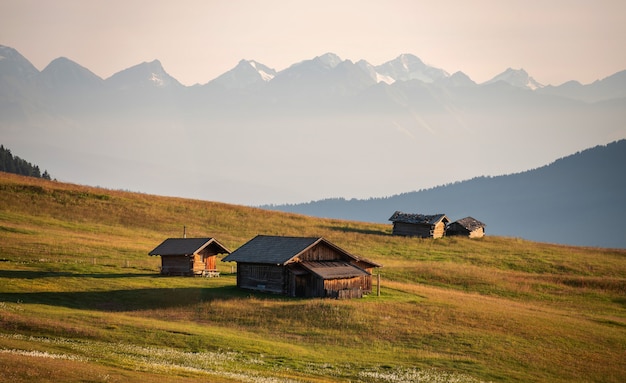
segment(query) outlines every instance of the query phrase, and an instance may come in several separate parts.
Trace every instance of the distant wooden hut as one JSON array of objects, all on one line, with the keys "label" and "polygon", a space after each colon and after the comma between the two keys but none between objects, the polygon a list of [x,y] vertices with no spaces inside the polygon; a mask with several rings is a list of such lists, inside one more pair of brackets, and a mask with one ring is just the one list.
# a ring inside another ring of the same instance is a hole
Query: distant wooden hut
[{"label": "distant wooden hut", "polygon": [[393,226],[392,235],[405,236],[409,236],[425,238],[439,238],[444,236],[446,226],[450,221],[445,214],[426,215],[420,214],[413,214],[397,211],[388,219],[393,222]]},{"label": "distant wooden hut", "polygon": [[227,262],[233,261],[237,263],[237,286],[241,288],[287,295],[294,297],[321,297],[344,298],[362,297],[372,291],[372,271],[374,267],[382,267],[379,264],[350,254],[323,238],[270,236],[259,235],[243,245],[221,260]]},{"label": "distant wooden hut", "polygon": [[217,254],[230,254],[231,252],[214,238],[168,238],[149,253],[150,256],[161,256],[162,263],[161,270],[161,274],[166,275],[181,275],[190,276],[194,275],[213,276],[219,276],[216,264]]},{"label": "distant wooden hut", "polygon": [[465,217],[454,222],[450,223],[446,229],[446,235],[455,236],[453,235],[466,236],[472,238],[482,238],[485,234],[485,224],[471,217]]}]

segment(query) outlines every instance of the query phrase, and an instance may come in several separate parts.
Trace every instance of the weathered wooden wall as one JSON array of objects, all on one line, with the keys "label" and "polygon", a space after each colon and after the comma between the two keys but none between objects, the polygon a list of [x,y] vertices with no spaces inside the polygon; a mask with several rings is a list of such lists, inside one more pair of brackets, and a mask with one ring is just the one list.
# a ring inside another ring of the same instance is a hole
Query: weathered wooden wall
[{"label": "weathered wooden wall", "polygon": [[483,227],[478,228],[471,231],[461,225],[453,223],[449,225],[446,235],[455,236],[466,236],[470,238],[479,238],[483,237],[485,232]]},{"label": "weathered wooden wall", "polygon": [[432,237],[435,238],[440,238],[444,236],[445,234],[445,226],[444,222],[440,222],[436,224],[432,232]]},{"label": "weathered wooden wall", "polygon": [[481,227],[474,230],[469,233],[469,238],[480,238],[484,236],[484,228]]},{"label": "weathered wooden wall", "polygon": [[298,262],[325,262],[342,260],[349,261],[354,261],[329,245],[320,244],[301,254],[288,265],[280,265],[249,263],[238,262],[237,281],[237,287],[253,290],[283,294],[291,296],[312,297],[324,297],[343,298],[360,297],[364,294],[370,293],[372,289],[371,275],[356,277],[339,278],[326,280],[300,266]]},{"label": "weathered wooden wall", "polygon": [[365,277],[352,277],[354,278],[349,278],[326,280],[322,281],[324,288],[324,297],[337,298],[358,298],[362,297],[364,292],[362,286],[363,286]]},{"label": "weathered wooden wall", "polygon": [[415,224],[399,222],[394,222],[393,227],[392,234],[402,236],[411,236],[425,238],[431,237],[434,238],[442,238],[445,234],[445,226],[443,222],[441,222],[433,226],[431,225],[427,225]]},{"label": "weathered wooden wall", "polygon": [[191,275],[193,272],[192,259],[194,258],[182,255],[177,255],[175,256],[162,256],[161,274],[166,275]]},{"label": "weathered wooden wall", "polygon": [[238,270],[237,275],[237,286],[241,288],[263,291],[282,294],[286,285],[285,283],[284,268],[277,265],[243,263],[239,262],[237,266]]},{"label": "weathered wooden wall", "polygon": [[328,246],[323,243],[321,243],[305,252],[298,257],[299,260],[304,261],[325,261],[338,260],[343,259],[341,255],[334,249]]},{"label": "weathered wooden wall", "polygon": [[306,294],[310,294],[309,287],[311,285],[312,275],[308,273],[296,272],[291,271],[293,270],[288,270],[288,285],[286,289],[286,294],[293,297],[302,297],[313,296]]},{"label": "weathered wooden wall", "polygon": [[194,274],[198,275],[202,274],[206,270],[210,270],[212,271],[217,269],[216,262],[217,255],[221,250],[219,246],[214,243],[212,243],[203,249],[194,256],[193,271]]}]

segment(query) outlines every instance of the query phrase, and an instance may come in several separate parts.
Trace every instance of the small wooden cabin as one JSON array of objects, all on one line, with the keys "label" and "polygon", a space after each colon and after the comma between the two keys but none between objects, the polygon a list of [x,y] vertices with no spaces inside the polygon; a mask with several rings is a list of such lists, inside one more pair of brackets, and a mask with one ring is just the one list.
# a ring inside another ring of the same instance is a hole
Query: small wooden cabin
[{"label": "small wooden cabin", "polygon": [[413,214],[397,211],[388,219],[393,222],[392,235],[405,236],[409,236],[425,238],[442,238],[445,234],[446,226],[450,221],[445,214],[426,215],[420,214]]},{"label": "small wooden cabin", "polygon": [[149,253],[150,256],[159,255],[162,261],[161,272],[162,275],[179,275],[190,276],[194,275],[213,276],[219,276],[216,260],[218,254],[230,254],[231,252],[214,238],[168,238]]},{"label": "small wooden cabin", "polygon": [[471,217],[465,217],[454,222],[450,223],[446,229],[446,235],[455,236],[453,235],[466,236],[472,238],[482,238],[485,234],[485,224]]},{"label": "small wooden cabin", "polygon": [[258,235],[221,260],[227,262],[233,261],[237,263],[237,286],[246,289],[275,293],[295,297],[316,297],[349,298],[361,297],[372,292],[372,271],[374,267],[382,267],[378,264],[351,254],[322,238],[270,236]]}]

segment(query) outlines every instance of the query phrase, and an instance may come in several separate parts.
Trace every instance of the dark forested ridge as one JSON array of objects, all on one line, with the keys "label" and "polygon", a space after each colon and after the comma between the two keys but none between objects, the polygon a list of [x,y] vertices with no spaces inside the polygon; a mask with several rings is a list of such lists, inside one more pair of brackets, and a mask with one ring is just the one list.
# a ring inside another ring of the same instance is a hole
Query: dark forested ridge
[{"label": "dark forested ridge", "polygon": [[471,216],[487,224],[487,234],[511,236],[546,242],[591,246],[626,248],[626,227],[623,223],[626,211],[626,140],[620,140],[604,146],[598,146],[560,159],[546,166],[520,173],[493,177],[482,177],[443,186],[382,198],[359,200],[329,199],[294,205],[265,206],[270,209],[294,212],[313,216],[386,223],[395,210],[424,214],[445,213],[453,221],[467,216]]},{"label": "dark forested ridge", "polygon": [[42,178],[50,180],[51,178],[46,169],[42,174],[40,168],[21,158],[12,154],[10,150],[1,145],[0,146],[0,171],[12,173],[27,176]]}]

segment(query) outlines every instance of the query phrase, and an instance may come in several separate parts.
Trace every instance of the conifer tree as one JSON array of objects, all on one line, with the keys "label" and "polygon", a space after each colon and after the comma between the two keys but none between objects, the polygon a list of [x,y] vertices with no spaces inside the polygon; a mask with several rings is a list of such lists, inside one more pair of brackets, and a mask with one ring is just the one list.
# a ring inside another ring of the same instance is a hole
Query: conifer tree
[{"label": "conifer tree", "polygon": [[0,146],[0,171],[39,178],[43,178],[48,180],[52,179],[46,169],[43,174],[43,176],[38,165],[34,165],[17,156],[13,156],[10,150],[1,145]]}]

